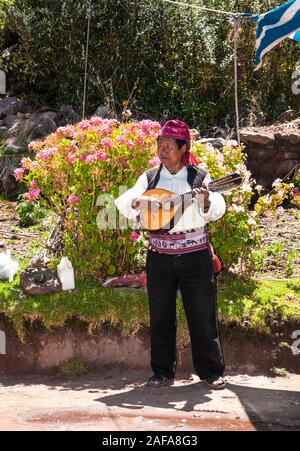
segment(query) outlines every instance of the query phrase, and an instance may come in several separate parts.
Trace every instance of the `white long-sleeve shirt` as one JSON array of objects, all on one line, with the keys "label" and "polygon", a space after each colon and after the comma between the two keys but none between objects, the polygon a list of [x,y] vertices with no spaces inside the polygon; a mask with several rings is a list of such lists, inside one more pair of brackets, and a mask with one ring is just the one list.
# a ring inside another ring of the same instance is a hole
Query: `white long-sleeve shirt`
[{"label": "white long-sleeve shirt", "polygon": [[[206,224],[211,221],[215,221],[219,219],[224,215],[226,208],[225,200],[220,193],[209,191],[209,199],[211,204],[207,213],[203,213],[198,201],[194,198],[191,204],[187,206],[178,222],[172,229],[167,232],[171,233],[180,232],[192,229],[203,229]],[[115,203],[120,212],[127,218],[132,220],[136,220],[139,213],[138,209],[133,209],[131,203],[137,198],[144,194],[148,187],[148,181],[145,171],[137,180],[134,186],[116,199]],[[158,189],[164,189],[180,195],[191,191],[191,188],[187,181],[188,172],[185,166],[175,174],[171,174],[167,168],[163,165],[160,175],[160,179],[156,187]],[[207,185],[212,180],[208,172],[202,184]]]}]

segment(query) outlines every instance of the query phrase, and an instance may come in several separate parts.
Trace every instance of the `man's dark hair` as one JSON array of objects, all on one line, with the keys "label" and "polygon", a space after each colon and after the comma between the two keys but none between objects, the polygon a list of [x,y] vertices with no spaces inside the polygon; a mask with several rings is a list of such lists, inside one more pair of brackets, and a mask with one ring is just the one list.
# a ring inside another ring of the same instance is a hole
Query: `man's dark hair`
[{"label": "man's dark hair", "polygon": [[179,149],[181,149],[182,146],[186,144],[186,141],[185,140],[177,139],[176,139],[176,143],[177,143]]}]

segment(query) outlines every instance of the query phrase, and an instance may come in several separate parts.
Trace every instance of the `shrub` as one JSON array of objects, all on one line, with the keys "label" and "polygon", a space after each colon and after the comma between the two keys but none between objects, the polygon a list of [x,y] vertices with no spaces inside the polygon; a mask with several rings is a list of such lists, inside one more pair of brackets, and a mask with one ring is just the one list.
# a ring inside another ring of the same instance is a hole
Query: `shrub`
[{"label": "shrub", "polygon": [[22,167],[15,171],[15,177],[29,186],[29,191],[22,195],[30,204],[38,200],[62,218],[65,231],[63,239],[66,253],[70,256],[78,278],[89,277],[97,278],[135,269],[135,265],[140,262],[140,254],[145,247],[143,237],[133,232],[126,224],[124,228],[119,227],[118,221],[109,228],[101,228],[101,218],[105,219],[106,205],[112,205],[113,199],[119,196],[119,186],[125,185],[125,191],[134,184],[137,176],[141,174],[154,154],[156,140],[160,127],[158,123],[149,121],[126,123],[121,124],[115,120],[104,120],[96,116],[73,126],[62,127],[42,141],[36,141],[29,144],[29,149],[36,156],[34,160],[27,157],[22,159]]},{"label": "shrub", "polygon": [[239,173],[243,179],[243,184],[237,188],[231,191],[223,193],[227,206],[225,215],[218,221],[209,223],[208,228],[210,239],[214,247],[216,254],[220,256],[223,261],[224,265],[227,269],[234,264],[241,262],[241,271],[248,271],[253,265],[253,260],[251,256],[251,250],[257,248],[260,242],[260,235],[258,231],[258,214],[249,210],[255,184],[255,180],[251,180],[251,174],[245,165],[246,155],[243,151],[244,148],[233,144],[233,142],[228,141],[222,149],[215,149],[210,144],[206,145],[199,142],[195,142],[195,153],[201,161],[200,166],[209,171],[212,178],[216,179],[231,173]]},{"label": "shrub", "polygon": [[39,200],[31,203],[27,202],[29,201],[24,200],[22,195],[20,195],[18,201],[17,208],[16,206],[16,211],[18,218],[18,223],[20,227],[28,227],[36,224],[41,218],[45,217],[45,209]]}]

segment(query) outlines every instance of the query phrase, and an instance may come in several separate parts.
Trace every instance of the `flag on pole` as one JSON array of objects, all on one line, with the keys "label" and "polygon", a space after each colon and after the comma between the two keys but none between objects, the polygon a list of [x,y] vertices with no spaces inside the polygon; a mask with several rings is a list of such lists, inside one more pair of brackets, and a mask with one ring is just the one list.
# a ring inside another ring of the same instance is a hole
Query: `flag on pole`
[{"label": "flag on pole", "polygon": [[289,36],[290,38],[300,43],[300,31],[296,32]]},{"label": "flag on pole", "polygon": [[250,18],[258,22],[256,34],[256,51],[255,60],[256,66],[255,70],[261,69],[262,61],[264,55],[271,50],[287,37],[291,38],[300,43],[300,0],[290,0],[284,4],[266,13],[259,15],[251,15]]}]

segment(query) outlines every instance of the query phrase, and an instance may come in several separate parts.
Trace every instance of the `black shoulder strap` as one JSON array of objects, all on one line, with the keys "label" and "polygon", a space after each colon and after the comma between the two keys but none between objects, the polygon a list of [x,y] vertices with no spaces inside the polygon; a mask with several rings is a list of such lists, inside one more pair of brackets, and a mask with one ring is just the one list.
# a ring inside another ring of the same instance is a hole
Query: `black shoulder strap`
[{"label": "black shoulder strap", "polygon": [[[188,175],[187,180],[192,189],[197,188],[202,186],[203,181],[208,173],[204,169],[198,168],[194,166],[187,166]],[[159,181],[160,176],[160,172],[162,168],[162,164],[158,167],[152,168],[146,171],[147,178],[148,182],[148,190],[155,188]]]},{"label": "black shoulder strap", "polygon": [[187,180],[192,189],[202,187],[203,182],[208,172],[203,169],[199,168],[198,167],[189,165],[188,167],[187,165],[188,175]]},{"label": "black shoulder strap", "polygon": [[160,176],[160,172],[162,168],[162,164],[161,163],[159,167],[152,168],[146,171],[147,178],[148,182],[148,190],[153,189],[155,188],[159,181]]}]

